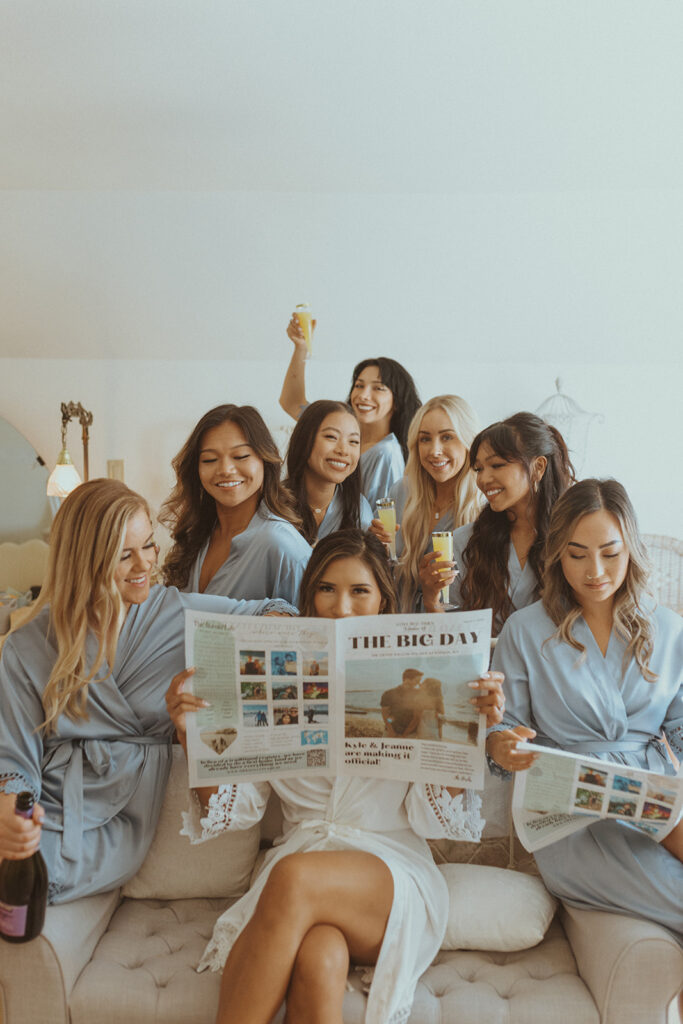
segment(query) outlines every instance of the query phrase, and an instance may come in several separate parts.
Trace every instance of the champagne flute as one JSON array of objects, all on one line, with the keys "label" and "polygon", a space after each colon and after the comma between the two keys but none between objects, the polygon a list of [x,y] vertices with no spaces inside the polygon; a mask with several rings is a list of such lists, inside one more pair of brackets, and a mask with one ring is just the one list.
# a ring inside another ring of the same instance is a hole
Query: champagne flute
[{"label": "champagne flute", "polygon": [[387,498],[383,498],[376,501],[378,517],[384,528],[390,536],[390,541],[388,545],[391,559],[396,561],[396,517],[395,502]]},{"label": "champagne flute", "polygon": [[295,313],[305,340],[307,349],[307,354],[306,358],[310,358],[312,354],[312,313],[308,303],[296,304]]},{"label": "champagne flute", "polygon": [[[453,535],[452,531],[437,531],[432,533],[432,540],[433,550],[446,560],[453,561]],[[450,584],[441,588],[441,597],[444,606],[449,606],[449,596]]]}]

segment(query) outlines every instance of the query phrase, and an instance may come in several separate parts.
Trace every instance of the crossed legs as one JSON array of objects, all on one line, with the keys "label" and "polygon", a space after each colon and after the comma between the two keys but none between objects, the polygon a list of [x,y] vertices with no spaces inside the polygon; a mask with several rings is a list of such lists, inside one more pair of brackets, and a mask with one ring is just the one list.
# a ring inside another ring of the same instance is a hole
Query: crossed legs
[{"label": "crossed legs", "polygon": [[268,1024],[286,996],[287,1000],[287,1024],[342,1024],[342,1004],[349,962],[376,963],[393,901],[393,880],[390,870],[380,858],[358,850],[300,853],[286,856],[273,867],[253,915],[235,943],[224,967],[216,1024]]}]

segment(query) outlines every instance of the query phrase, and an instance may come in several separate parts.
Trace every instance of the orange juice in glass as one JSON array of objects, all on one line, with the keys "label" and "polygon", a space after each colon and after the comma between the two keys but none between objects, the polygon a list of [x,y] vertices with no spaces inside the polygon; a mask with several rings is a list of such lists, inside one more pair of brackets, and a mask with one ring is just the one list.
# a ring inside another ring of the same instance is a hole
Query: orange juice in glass
[{"label": "orange juice in glass", "polygon": [[[452,531],[438,531],[432,533],[432,540],[433,550],[439,554],[444,560],[453,561],[453,535]],[[441,589],[442,604],[449,604],[449,584]],[[437,567],[441,560],[440,558],[437,562]]]},{"label": "orange juice in glass", "polygon": [[396,513],[394,501],[387,498],[377,500],[376,504],[378,517],[382,525],[391,538],[389,545],[388,544],[391,560],[396,560],[396,545],[395,541],[396,531]]},{"label": "orange juice in glass", "polygon": [[312,353],[312,314],[308,303],[302,303],[295,306],[295,314],[297,318],[307,346],[307,358],[310,358]]}]

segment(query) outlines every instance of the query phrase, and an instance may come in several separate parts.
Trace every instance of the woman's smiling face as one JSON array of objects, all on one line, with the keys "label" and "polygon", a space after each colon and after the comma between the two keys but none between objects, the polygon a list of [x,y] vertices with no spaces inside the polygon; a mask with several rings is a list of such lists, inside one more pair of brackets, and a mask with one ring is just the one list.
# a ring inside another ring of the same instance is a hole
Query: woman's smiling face
[{"label": "woman's smiling face", "polygon": [[264,462],[254,451],[241,428],[230,420],[206,431],[200,442],[198,471],[201,483],[207,493],[216,501],[217,505],[227,509],[235,509],[251,498],[258,498],[263,487],[264,473]]},{"label": "woman's smiling face", "polygon": [[307,470],[322,481],[340,484],[356,469],[360,456],[360,428],[354,416],[347,412],[339,410],[328,414],[323,420],[317,432],[313,446],[307,462]]},{"label": "woman's smiling face", "polygon": [[444,409],[436,408],[426,413],[421,422],[417,438],[417,445],[420,464],[436,483],[443,483],[456,477],[465,464],[468,456],[468,450],[458,437],[454,429],[450,418]]},{"label": "woman's smiling face", "polygon": [[394,405],[393,395],[391,391],[382,381],[379,365],[368,365],[359,375],[354,382],[351,392],[350,401],[361,425],[375,424],[385,420],[386,432],[389,433],[389,425]]},{"label": "woman's smiling face", "polygon": [[[520,460],[507,461],[495,452],[487,441],[483,441],[479,446],[473,467],[476,477],[477,486],[483,493],[493,511],[511,513],[517,517],[526,510],[531,499],[529,480],[525,466]],[[541,456],[536,460],[538,466],[534,467],[542,477],[546,464],[545,458]]]}]

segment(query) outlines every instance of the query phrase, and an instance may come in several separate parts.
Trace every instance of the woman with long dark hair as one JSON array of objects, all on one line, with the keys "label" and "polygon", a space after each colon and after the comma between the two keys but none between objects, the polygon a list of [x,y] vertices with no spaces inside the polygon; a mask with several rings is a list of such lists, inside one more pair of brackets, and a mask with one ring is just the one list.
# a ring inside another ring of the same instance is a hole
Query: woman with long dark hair
[{"label": "woman with long dark hair", "polygon": [[306,407],[298,420],[290,439],[286,460],[287,477],[284,482],[294,497],[296,510],[302,520],[302,533],[310,544],[342,528],[357,527],[365,530],[372,522],[372,513],[367,501],[361,493],[359,464],[361,440],[359,424],[350,406],[345,403],[326,400],[319,400]]},{"label": "woman with long dark hair", "polygon": [[[272,790],[280,798],[284,813],[284,835],[267,856],[264,867],[248,893],[219,918],[201,964],[223,972],[217,1023],[268,1024],[286,997],[288,1021],[311,1020],[342,1024],[342,1004],[350,962],[375,965],[365,1016],[366,1024],[407,1020],[417,980],[438,951],[445,930],[448,902],[443,879],[433,862],[424,836],[478,839],[482,825],[479,795],[467,790],[354,776],[308,775],[304,778],[274,779],[271,783],[239,784],[198,791],[206,810],[196,803],[186,822],[186,832],[197,842],[223,830],[245,828],[261,818]],[[356,530],[342,530],[318,542],[302,580],[300,606],[304,615],[328,618],[382,614],[396,611],[394,589],[384,549],[376,538]],[[198,709],[198,699],[182,690],[191,669],[174,678],[167,699],[170,714],[183,740],[186,713]],[[493,673],[478,681],[482,695],[471,699],[493,721],[501,721],[501,677]]]},{"label": "woman with long dark hair", "polygon": [[[354,369],[348,401],[357,417],[361,428],[361,489],[373,509],[377,499],[386,496],[394,483],[401,478],[408,454],[407,439],[409,425],[420,404],[414,381],[406,369],[398,362],[388,357],[375,357],[362,360]],[[286,332],[294,344],[294,351],[288,368],[280,398],[280,406],[296,420],[308,404],[305,392],[305,364],[307,348],[297,317],[293,316]]]},{"label": "woman with long dark hair", "polygon": [[438,610],[438,588],[450,582],[450,601],[463,609],[493,608],[493,635],[499,632],[505,619],[514,611],[538,599],[543,565],[543,553],[550,515],[554,503],[575,477],[565,442],[558,430],[534,414],[521,412],[488,427],[475,437],[470,450],[470,461],[479,488],[488,502],[474,522],[464,526],[454,532],[454,560],[458,575],[437,568],[438,557],[429,554],[427,571],[422,578],[426,610]]},{"label": "woman with long dark hair", "polygon": [[[547,534],[542,600],[512,615],[503,628],[494,655],[494,666],[504,673],[508,706],[503,722],[488,736],[487,752],[504,770],[515,771],[530,767],[536,755],[516,748],[521,738],[616,764],[671,775],[677,773],[662,739],[663,734],[677,758],[683,757],[683,692],[680,684],[683,661],[683,620],[668,608],[656,607],[648,592],[649,565],[632,506],[623,487],[615,480],[586,479],[572,486],[554,505]],[[683,943],[683,822],[659,843],[637,828],[613,819],[593,820],[585,827],[535,852],[544,882],[553,894],[578,907],[595,907],[654,920],[672,930]],[[670,815],[672,794],[657,788],[648,793],[653,817]]]},{"label": "woman with long dark hair", "polygon": [[212,409],[201,418],[173,462],[177,483],[161,510],[160,521],[169,527],[174,543],[162,569],[166,583],[187,591],[218,594],[235,598],[279,597],[294,603],[311,548],[299,532],[300,522],[290,493],[280,482],[281,461],[276,445],[256,408],[226,404]]}]

